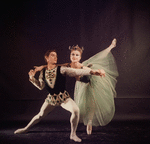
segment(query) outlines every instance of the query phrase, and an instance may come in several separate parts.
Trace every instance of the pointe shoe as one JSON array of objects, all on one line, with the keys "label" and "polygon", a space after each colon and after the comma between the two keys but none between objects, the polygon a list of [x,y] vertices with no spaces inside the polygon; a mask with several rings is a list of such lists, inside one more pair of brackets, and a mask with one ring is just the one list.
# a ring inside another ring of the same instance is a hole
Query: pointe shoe
[{"label": "pointe shoe", "polygon": [[92,120],[90,120],[87,125],[87,134],[90,135],[92,134]]},{"label": "pointe shoe", "polygon": [[13,133],[16,134],[24,134],[28,132],[28,130],[24,128],[20,129],[18,129]]},{"label": "pointe shoe", "polygon": [[114,38],[111,44],[112,49],[113,48],[116,47],[117,40],[115,39],[117,38]]}]

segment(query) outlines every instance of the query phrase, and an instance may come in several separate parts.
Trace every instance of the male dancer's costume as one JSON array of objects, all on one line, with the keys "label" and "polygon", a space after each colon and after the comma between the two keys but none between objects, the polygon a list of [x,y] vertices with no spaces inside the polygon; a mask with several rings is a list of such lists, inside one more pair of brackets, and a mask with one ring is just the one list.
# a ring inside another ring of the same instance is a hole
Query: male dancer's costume
[{"label": "male dancer's costume", "polygon": [[42,90],[45,86],[49,93],[46,99],[44,100],[50,104],[54,106],[58,106],[62,103],[65,102],[66,99],[70,97],[69,93],[66,90],[66,85],[65,87],[66,81],[66,75],[70,76],[71,77],[79,76],[84,75],[90,75],[90,70],[87,70],[75,69],[62,66],[58,66],[58,67],[53,68],[55,69],[48,70],[44,68],[40,73],[39,78],[39,80],[38,80],[33,77],[30,81],[31,82],[39,89]]}]

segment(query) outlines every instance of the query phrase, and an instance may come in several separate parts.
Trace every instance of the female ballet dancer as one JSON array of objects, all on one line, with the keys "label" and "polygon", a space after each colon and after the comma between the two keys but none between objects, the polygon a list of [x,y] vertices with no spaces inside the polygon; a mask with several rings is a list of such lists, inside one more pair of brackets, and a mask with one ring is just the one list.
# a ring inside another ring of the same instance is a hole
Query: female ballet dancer
[{"label": "female ballet dancer", "polygon": [[[80,110],[80,122],[84,123],[84,125],[88,125],[86,129],[89,136],[92,132],[92,126],[104,126],[108,124],[112,119],[114,115],[115,112],[114,97],[116,97],[116,93],[115,88],[117,80],[115,79],[118,77],[118,73],[116,63],[111,51],[112,48],[116,47],[116,39],[114,39],[109,47],[90,58],[82,63],[80,63],[81,58],[83,50],[83,48],[81,48],[77,45],[68,48],[71,50],[70,57],[71,63],[67,64],[64,64],[69,67],[79,69],[101,69],[102,76],[106,77],[104,78],[98,77],[91,75],[93,76],[80,76],[76,77],[76,82],[74,92],[74,99]],[[41,67],[37,67],[37,71],[39,68]]]},{"label": "female ballet dancer", "polygon": [[116,39],[114,39],[109,47],[90,58],[82,63],[80,63],[81,56],[83,51],[83,47],[82,49],[78,46],[79,45],[70,47],[71,52],[70,55],[71,62],[70,65],[71,68],[86,69],[89,67],[92,69],[99,69],[104,70],[105,74],[104,78],[92,76],[81,76],[76,78],[76,82],[74,92],[74,99],[80,110],[80,122],[83,122],[87,127],[86,129],[89,136],[92,132],[92,126],[104,126],[108,124],[112,119],[114,115],[115,112],[114,97],[116,97],[116,93],[115,88],[117,80],[115,79],[118,77],[118,73],[116,63],[111,51],[112,48],[116,47]]}]

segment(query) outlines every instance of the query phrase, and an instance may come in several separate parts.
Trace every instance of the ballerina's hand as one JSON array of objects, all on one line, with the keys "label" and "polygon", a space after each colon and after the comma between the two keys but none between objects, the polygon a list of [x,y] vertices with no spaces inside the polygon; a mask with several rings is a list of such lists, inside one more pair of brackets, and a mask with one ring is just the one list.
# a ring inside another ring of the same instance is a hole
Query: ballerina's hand
[{"label": "ballerina's hand", "polygon": [[40,71],[46,66],[44,65],[40,66],[34,66],[36,72],[39,71]]}]

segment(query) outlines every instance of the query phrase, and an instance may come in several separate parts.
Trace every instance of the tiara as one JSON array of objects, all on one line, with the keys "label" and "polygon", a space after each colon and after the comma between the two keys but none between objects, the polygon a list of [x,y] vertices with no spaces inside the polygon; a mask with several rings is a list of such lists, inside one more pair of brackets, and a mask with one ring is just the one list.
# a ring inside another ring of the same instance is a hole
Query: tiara
[{"label": "tiara", "polygon": [[69,50],[78,50],[82,52],[83,52],[84,48],[82,47],[80,48],[77,44],[76,46],[72,45],[74,46],[69,46]]}]

